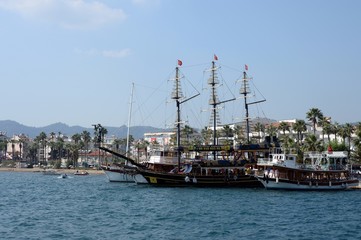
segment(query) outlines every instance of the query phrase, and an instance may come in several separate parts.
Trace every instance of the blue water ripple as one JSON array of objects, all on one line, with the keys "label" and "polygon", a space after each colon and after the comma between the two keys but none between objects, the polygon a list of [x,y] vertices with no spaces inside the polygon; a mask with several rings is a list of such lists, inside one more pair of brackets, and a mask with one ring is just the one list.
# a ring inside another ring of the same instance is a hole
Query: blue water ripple
[{"label": "blue water ripple", "polygon": [[68,179],[60,179],[55,176],[46,176],[36,173],[0,172],[0,235],[4,239],[77,239],[81,240],[106,239],[232,239],[311,239],[361,239],[361,234],[359,230],[361,191],[323,192],[306,192],[272,191],[261,189],[156,188],[148,186],[140,186],[130,183],[109,183],[104,175],[74,176]]}]

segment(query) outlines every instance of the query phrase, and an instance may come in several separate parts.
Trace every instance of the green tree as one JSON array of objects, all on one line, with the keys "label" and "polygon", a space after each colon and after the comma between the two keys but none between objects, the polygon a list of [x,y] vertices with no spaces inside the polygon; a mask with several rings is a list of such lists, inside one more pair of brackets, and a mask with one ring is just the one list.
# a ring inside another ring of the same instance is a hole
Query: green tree
[{"label": "green tree", "polygon": [[237,124],[237,126],[236,124],[233,131],[235,142],[235,144],[238,144],[245,140],[244,134],[243,134],[244,132],[242,128],[242,126]]},{"label": "green tree", "polygon": [[8,141],[6,139],[2,139],[1,141],[0,139],[0,150],[3,151],[4,155],[2,156],[0,156],[0,160],[2,157],[5,161],[6,159],[7,145]]},{"label": "green tree", "polygon": [[280,140],[282,148],[285,149],[290,149],[295,148],[295,141],[290,136],[284,135]]},{"label": "green tree", "polygon": [[81,138],[84,143],[85,151],[85,157],[87,163],[88,160],[88,154],[89,148],[89,144],[91,140],[90,132],[86,131],[85,129],[81,134]]},{"label": "green tree", "polygon": [[307,119],[312,123],[313,127],[314,136],[316,133],[316,126],[318,122],[322,120],[323,116],[323,115],[322,111],[317,108],[311,108],[306,114]]},{"label": "green tree", "polygon": [[361,163],[361,122],[360,122],[356,125],[355,130],[356,138],[354,139],[353,140],[354,149],[353,150],[351,153],[351,157],[355,163]]},{"label": "green tree", "polygon": [[41,147],[43,151],[43,159],[40,159],[40,162],[44,164],[46,163],[46,152],[47,140],[47,136],[45,132],[41,132],[38,136],[35,137],[35,142],[37,142],[40,149]]},{"label": "green tree", "polygon": [[308,135],[305,139],[303,147],[304,152],[305,151],[317,151],[319,152],[323,150],[323,148],[322,144],[317,138],[315,135]]},{"label": "green tree", "polygon": [[[323,116],[320,120],[319,123],[321,125],[322,129],[322,136],[323,146],[324,144],[324,136],[327,132],[327,129],[331,128],[330,127],[330,122],[329,118]],[[329,141],[331,140],[329,139],[328,139]]]},{"label": "green tree", "polygon": [[265,133],[265,125],[259,122],[257,122],[254,127],[254,131],[258,133],[259,134],[258,139],[259,144],[261,141],[262,132],[263,133]]},{"label": "green tree", "polygon": [[283,135],[285,135],[285,132],[288,131],[288,132],[290,131],[290,127],[288,123],[286,122],[281,122],[279,126],[278,125],[278,130],[283,132]]},{"label": "green tree", "polygon": [[201,134],[203,141],[205,145],[209,145],[210,144],[210,140],[212,135],[212,130],[206,127],[201,130]]},{"label": "green tree", "polygon": [[297,134],[297,142],[299,146],[300,144],[301,143],[303,139],[303,135],[304,133],[307,129],[306,124],[304,120],[296,120],[295,124],[293,125],[293,129]]},{"label": "green tree", "polygon": [[234,136],[234,132],[232,128],[230,126],[226,125],[225,125],[221,131],[223,137],[225,137],[227,139],[225,144],[230,145],[232,144],[233,146],[233,140],[228,139],[231,138]]},{"label": "green tree", "polygon": [[276,138],[277,134],[277,128],[271,124],[266,127],[266,132],[271,139],[275,136]]}]

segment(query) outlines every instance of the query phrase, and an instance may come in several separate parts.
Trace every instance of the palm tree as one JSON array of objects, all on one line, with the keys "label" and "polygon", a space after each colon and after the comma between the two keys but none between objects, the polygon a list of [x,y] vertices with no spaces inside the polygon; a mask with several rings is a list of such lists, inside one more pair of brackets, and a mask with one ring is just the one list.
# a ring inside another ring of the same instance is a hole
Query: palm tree
[{"label": "palm tree", "polygon": [[353,125],[349,123],[347,123],[344,125],[345,133],[346,131],[346,136],[348,139],[348,155],[350,155],[351,146],[351,142],[352,134],[353,134],[355,130]]},{"label": "palm tree", "polygon": [[357,138],[353,139],[354,146],[354,149],[351,154],[351,156],[354,160],[355,162],[360,163],[361,163],[361,122],[359,122],[356,126],[355,134],[356,132],[356,137]]},{"label": "palm tree", "polygon": [[50,135],[51,140],[55,140],[54,139],[56,135],[54,132],[51,132]]},{"label": "palm tree", "polygon": [[339,136],[341,137],[342,141],[342,143],[345,143],[346,139],[348,135],[347,131],[344,125],[342,125],[341,127],[340,125],[339,132]]},{"label": "palm tree", "polygon": [[321,121],[323,117],[323,113],[317,108],[312,108],[305,114],[307,115],[307,119],[313,124],[313,128],[314,136],[316,133],[316,124],[320,121]]},{"label": "palm tree", "polygon": [[261,142],[262,134],[263,133],[265,132],[265,125],[259,122],[257,122],[254,127],[254,129],[259,135],[259,143]]},{"label": "palm tree", "polygon": [[331,133],[334,134],[335,140],[337,143],[337,135],[339,135],[340,129],[340,124],[337,122],[333,123],[335,124],[331,124]]},{"label": "palm tree", "polygon": [[323,149],[323,147],[320,141],[318,141],[317,137],[314,135],[310,135],[305,138],[303,149],[305,151],[322,151]]},{"label": "palm tree", "polygon": [[136,144],[137,152],[137,159],[139,163],[140,157],[140,149],[144,149],[144,152],[146,155],[147,158],[147,149],[150,144],[148,141],[144,140],[139,140],[139,142],[138,140]]},{"label": "palm tree", "polygon": [[[38,136],[36,136],[35,140],[43,150],[43,157],[42,161],[40,160],[38,160],[44,164],[46,161],[46,152],[47,140],[47,136],[45,132],[41,132]],[[39,156],[40,158],[40,155]]]},{"label": "palm tree", "polygon": [[223,135],[226,139],[226,144],[231,144],[232,142],[233,141],[228,139],[231,138],[234,136],[233,131],[232,127],[231,129],[230,126],[226,125],[224,127],[223,125],[222,133]]},{"label": "palm tree", "polygon": [[87,163],[88,161],[88,154],[89,144],[91,140],[90,134],[91,133],[85,130],[81,133],[82,142],[83,140],[86,149],[85,154],[85,158]]},{"label": "palm tree", "polygon": [[189,139],[192,134],[194,133],[194,129],[188,125],[185,125],[183,129],[182,128],[181,133],[184,137],[185,136],[187,144],[188,142],[189,144]]},{"label": "palm tree", "polygon": [[283,136],[280,141],[283,149],[290,149],[295,148],[295,143],[293,139],[289,136]]},{"label": "palm tree", "polygon": [[299,146],[301,141],[302,143],[303,138],[303,134],[307,129],[306,124],[304,120],[296,120],[295,124],[293,125],[293,129],[296,133],[297,131],[297,142]]},{"label": "palm tree", "polygon": [[322,117],[319,122],[322,128],[322,140],[324,145],[324,136],[326,133],[327,128],[329,128],[330,124],[330,119],[326,117]]},{"label": "palm tree", "polygon": [[245,138],[243,133],[244,133],[241,125],[235,125],[233,132],[235,139],[234,137],[235,143],[235,144],[240,143],[245,140]]},{"label": "palm tree", "polygon": [[333,128],[331,123],[327,123],[329,124],[325,124],[323,127],[323,132],[327,135],[328,141],[329,142],[331,141],[330,136],[332,133],[332,128]]},{"label": "palm tree", "polygon": [[204,144],[207,145],[210,143],[210,139],[212,135],[212,130],[206,127],[201,130],[201,134]]},{"label": "palm tree", "polygon": [[274,126],[270,124],[270,125],[267,126],[266,130],[267,134],[271,137],[270,138],[272,142],[273,136],[277,136],[277,128]]},{"label": "palm tree", "polygon": [[70,151],[72,158],[73,166],[76,167],[77,167],[78,159],[79,155],[79,151],[82,147],[84,145],[81,141],[81,134],[77,133],[73,135],[72,135],[71,139],[75,142],[74,143],[70,145]]},{"label": "palm tree", "polygon": [[117,139],[114,139],[112,144],[114,147],[116,152],[119,152],[120,146],[125,145],[126,143],[126,139],[122,138],[123,139],[119,138],[115,138]]},{"label": "palm tree", "polygon": [[12,153],[12,160],[15,160],[15,145],[16,141],[12,139],[11,141]]},{"label": "palm tree", "polygon": [[[4,160],[6,160],[7,145],[7,141],[6,139],[2,139],[1,141],[0,139],[0,151],[1,149],[4,153]],[[1,160],[1,156],[0,158]]]},{"label": "palm tree", "polygon": [[278,130],[283,132],[283,135],[285,135],[285,132],[288,131],[288,132],[290,131],[290,127],[288,123],[286,122],[281,122],[279,126],[278,125]]},{"label": "palm tree", "polygon": [[50,158],[51,160],[55,160],[56,158],[57,151],[56,148],[56,143],[55,141],[51,141],[49,142],[50,150]]}]

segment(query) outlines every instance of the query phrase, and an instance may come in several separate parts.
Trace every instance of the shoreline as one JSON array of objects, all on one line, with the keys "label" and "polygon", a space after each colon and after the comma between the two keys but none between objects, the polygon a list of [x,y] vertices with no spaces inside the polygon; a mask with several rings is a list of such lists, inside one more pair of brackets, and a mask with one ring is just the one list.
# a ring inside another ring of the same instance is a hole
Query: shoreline
[{"label": "shoreline", "polygon": [[[88,175],[97,175],[104,174],[103,170],[85,169],[53,169],[61,173],[74,174],[77,170],[80,171],[86,171],[90,174]],[[0,168],[0,172],[26,172],[41,173],[45,170],[42,168]]]}]

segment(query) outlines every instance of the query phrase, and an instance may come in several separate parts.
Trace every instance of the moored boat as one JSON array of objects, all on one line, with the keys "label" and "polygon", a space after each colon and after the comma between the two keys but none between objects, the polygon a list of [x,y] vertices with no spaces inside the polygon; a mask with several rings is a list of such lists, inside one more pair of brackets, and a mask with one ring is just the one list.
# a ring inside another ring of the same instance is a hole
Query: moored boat
[{"label": "moored boat", "polygon": [[84,170],[80,171],[78,170],[73,174],[76,175],[83,176],[88,175],[90,174],[86,171]]},{"label": "moored boat", "polygon": [[[176,122],[177,128],[177,146],[175,150],[177,151],[177,167],[173,170],[169,172],[163,171],[155,171],[148,168],[138,168],[139,173],[147,180],[150,185],[159,186],[178,186],[213,187],[247,187],[251,188],[258,187],[263,187],[256,177],[252,174],[251,165],[239,164],[232,163],[232,156],[233,148],[226,145],[217,145],[216,136],[216,122],[218,105],[235,99],[235,98],[224,101],[219,101],[216,92],[216,85],[218,85],[215,62],[213,60],[211,69],[212,74],[208,80],[212,93],[209,103],[212,107],[213,125],[213,145],[201,146],[197,146],[192,150],[197,152],[204,151],[213,154],[213,159],[201,159],[193,160],[182,157],[183,148],[180,143],[180,105],[189,100],[197,95],[187,99],[183,99],[179,80],[178,67],[176,67],[175,86],[172,95],[172,99],[175,100],[177,109],[177,118]],[[226,152],[228,159],[223,158],[222,152]],[[244,71],[244,81],[246,81],[246,74]],[[242,93],[246,96],[248,92]],[[245,104],[248,110],[247,101]]]},{"label": "moored boat", "polygon": [[144,184],[148,183],[144,177],[138,172],[139,168],[143,168],[144,166],[137,163],[132,159],[126,156],[104,147],[99,147],[100,149],[112,154],[120,158],[128,164],[114,164],[111,166],[102,166],[101,168],[104,172],[108,178],[109,182],[124,182],[133,183],[135,182],[139,184]]},{"label": "moored boat", "polygon": [[134,182],[134,175],[136,172],[137,171],[133,168],[127,168],[124,166],[115,165],[111,166],[101,166],[101,168],[104,172],[106,175],[110,183],[111,182]]},{"label": "moored boat", "polygon": [[[353,177],[352,176],[346,166],[340,164],[334,167],[330,167],[330,159],[324,155],[320,158],[316,158],[307,164],[303,163],[297,163],[297,155],[292,153],[278,149],[274,149],[272,153],[269,154],[269,159],[265,158],[257,162],[258,169],[256,173],[257,177],[266,189],[304,190],[343,190],[358,186],[359,180]],[[306,154],[305,156],[310,156]]]}]

